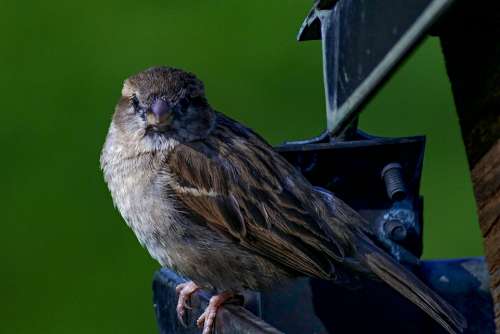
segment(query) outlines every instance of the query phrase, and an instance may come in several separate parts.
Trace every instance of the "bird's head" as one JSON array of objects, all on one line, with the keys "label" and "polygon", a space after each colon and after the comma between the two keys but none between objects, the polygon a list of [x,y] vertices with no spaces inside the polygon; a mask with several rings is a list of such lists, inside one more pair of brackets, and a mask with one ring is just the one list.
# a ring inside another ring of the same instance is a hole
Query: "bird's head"
[{"label": "bird's head", "polygon": [[210,107],[205,97],[203,83],[192,74],[181,70],[167,67],[154,67],[132,76],[125,80],[122,91],[122,95],[117,105],[113,119],[113,123],[117,131],[129,141],[154,148],[158,148],[168,141],[187,142],[205,137],[211,131],[215,118],[215,113]]}]

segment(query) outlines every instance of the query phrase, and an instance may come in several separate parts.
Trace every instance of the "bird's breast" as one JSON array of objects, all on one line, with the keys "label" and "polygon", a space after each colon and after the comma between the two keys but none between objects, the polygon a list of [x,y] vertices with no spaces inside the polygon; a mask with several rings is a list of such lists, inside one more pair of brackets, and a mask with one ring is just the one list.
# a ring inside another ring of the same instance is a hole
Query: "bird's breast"
[{"label": "bird's breast", "polygon": [[177,222],[181,215],[176,211],[174,202],[170,195],[169,186],[169,174],[162,169],[162,157],[155,155],[144,155],[133,158],[116,158],[110,159],[103,169],[108,186],[115,204],[128,226],[133,230],[139,241],[150,252],[151,256],[157,260],[163,265],[170,266],[170,259],[168,252],[170,242],[175,236],[175,230],[178,226]]}]

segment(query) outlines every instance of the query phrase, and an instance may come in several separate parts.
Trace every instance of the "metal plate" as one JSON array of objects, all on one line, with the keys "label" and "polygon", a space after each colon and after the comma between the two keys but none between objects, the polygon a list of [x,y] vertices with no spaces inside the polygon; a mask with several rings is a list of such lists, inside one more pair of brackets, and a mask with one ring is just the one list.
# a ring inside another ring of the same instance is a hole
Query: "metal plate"
[{"label": "metal plate", "polygon": [[316,4],[305,21],[299,33],[298,40],[323,39],[324,72],[328,127],[332,135],[338,135],[360,110],[362,106],[374,93],[395,67],[421,39],[432,24],[447,8],[454,0],[414,0],[410,1],[392,0],[341,0],[333,3],[333,7],[328,9],[318,9],[319,3]]}]

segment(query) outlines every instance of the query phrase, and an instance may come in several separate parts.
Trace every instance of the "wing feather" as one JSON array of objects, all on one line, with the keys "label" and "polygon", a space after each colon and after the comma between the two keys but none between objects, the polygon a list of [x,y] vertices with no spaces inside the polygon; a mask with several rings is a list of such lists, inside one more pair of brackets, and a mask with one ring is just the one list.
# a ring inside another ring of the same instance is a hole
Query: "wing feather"
[{"label": "wing feather", "polygon": [[211,135],[202,141],[176,145],[168,160],[169,172],[173,175],[172,188],[176,193],[178,199],[189,209],[203,218],[208,227],[230,236],[251,251],[276,262],[298,273],[325,279],[331,279],[335,276],[334,267],[335,262],[343,261],[346,246],[329,237],[318,222],[321,218],[321,211],[325,210],[323,202],[314,192],[312,187],[295,169],[254,133],[240,125],[220,116],[218,123]]}]

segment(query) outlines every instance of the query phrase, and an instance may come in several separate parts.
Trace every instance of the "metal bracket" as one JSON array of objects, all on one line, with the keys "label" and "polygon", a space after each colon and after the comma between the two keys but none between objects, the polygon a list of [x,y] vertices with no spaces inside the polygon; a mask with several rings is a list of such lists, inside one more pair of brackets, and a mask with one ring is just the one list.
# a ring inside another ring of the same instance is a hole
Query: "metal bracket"
[{"label": "metal bracket", "polygon": [[[417,265],[422,251],[422,198],[419,193],[425,143],[425,137],[389,138],[374,137],[358,131],[353,141],[345,141],[321,142],[320,137],[307,141],[288,143],[275,148],[315,186],[327,189],[360,213],[372,226],[382,246],[402,263],[412,266]],[[396,171],[392,168],[396,162],[400,168]],[[404,196],[401,192],[404,184]]]},{"label": "metal bracket", "polygon": [[299,31],[298,41],[322,39],[323,67],[327,115],[327,129],[332,137],[339,138],[361,111],[363,106],[385,81],[395,68],[426,34],[428,30],[439,17],[454,1],[450,0],[415,0],[411,1],[391,0],[326,0],[315,2]]}]

